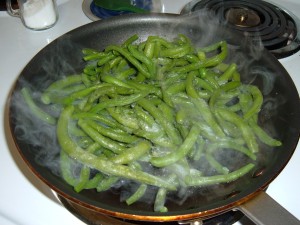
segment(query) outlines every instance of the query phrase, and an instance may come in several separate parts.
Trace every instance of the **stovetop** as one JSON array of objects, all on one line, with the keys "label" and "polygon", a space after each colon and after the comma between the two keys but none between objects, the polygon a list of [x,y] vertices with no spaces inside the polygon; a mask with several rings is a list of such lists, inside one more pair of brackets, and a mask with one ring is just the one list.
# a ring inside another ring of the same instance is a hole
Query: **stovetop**
[{"label": "stovetop", "polygon": [[[82,11],[82,0],[58,0],[59,21],[54,27],[48,30],[37,32],[26,29],[18,18],[11,17],[4,11],[0,11],[0,26],[1,30],[0,41],[1,48],[0,55],[0,74],[1,112],[3,117],[0,122],[3,129],[0,138],[0,169],[1,173],[0,198],[0,224],[5,225],[13,224],[36,225],[60,224],[69,225],[83,225],[84,223],[75,217],[59,204],[55,197],[49,188],[35,177],[21,159],[8,132],[8,126],[6,101],[13,83],[22,69],[36,53],[52,41],[63,34],[77,27],[92,22]],[[281,174],[272,182],[266,192],[300,220],[300,195],[298,194],[300,187],[300,179],[298,173],[300,170],[300,151],[299,144],[292,158]],[[299,92],[300,88],[299,63],[300,51],[290,56],[279,60],[294,80]],[[179,13],[190,0],[161,0],[163,8],[163,12],[170,13]],[[268,2],[270,2],[282,5],[296,15],[300,15],[300,2],[297,0],[273,0]],[[252,224],[246,219],[238,224]]]},{"label": "stovetop", "polygon": [[203,10],[210,10],[216,19],[217,18],[224,23],[231,29],[249,37],[260,41],[264,47],[270,51],[275,56],[279,59],[287,57],[299,51],[300,47],[300,41],[299,39],[300,35],[298,31],[300,27],[300,19],[290,11],[284,8],[286,6],[277,5],[276,3],[262,0],[226,0],[228,1],[220,0],[194,0],[186,5],[181,12],[183,14]]}]

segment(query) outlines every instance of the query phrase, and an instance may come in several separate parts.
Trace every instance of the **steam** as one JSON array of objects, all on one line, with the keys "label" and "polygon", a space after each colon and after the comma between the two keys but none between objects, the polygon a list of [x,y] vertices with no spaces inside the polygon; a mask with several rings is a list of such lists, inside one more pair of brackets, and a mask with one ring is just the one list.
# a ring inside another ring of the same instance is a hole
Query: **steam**
[{"label": "steam", "polygon": [[[60,176],[60,171],[59,154],[60,150],[56,136],[56,127],[48,124],[36,118],[25,102],[20,91],[21,87],[26,87],[30,90],[32,98],[38,105],[40,107],[48,113],[56,117],[60,114],[61,110],[60,105],[52,106],[46,106],[39,101],[42,93],[53,81],[61,79],[70,74],[74,74],[79,71],[74,64],[66,60],[69,52],[74,48],[74,44],[69,40],[69,36],[66,34],[64,40],[57,40],[55,45],[52,44],[53,47],[43,51],[45,55],[42,62],[35,58],[30,62],[31,67],[24,69],[23,73],[29,75],[30,78],[20,77],[17,82],[17,87],[14,92],[12,97],[11,104],[13,107],[13,119],[15,126],[14,134],[20,142],[26,143],[26,151],[32,152],[35,158],[35,162],[39,165],[46,167],[55,175]],[[77,48],[81,50],[83,46],[77,46]],[[33,65],[38,63],[38,66]]]},{"label": "steam", "polygon": [[[60,149],[59,148],[56,140],[56,136],[55,127],[43,122],[38,119],[34,119],[34,116],[32,112],[28,107],[24,101],[22,96],[20,92],[15,92],[13,96],[13,100],[14,114],[15,116],[14,121],[15,125],[14,134],[17,137],[18,141],[26,143],[27,147],[26,151],[32,152],[32,155],[34,155],[36,163],[48,167],[54,174],[59,175],[59,163],[58,158]],[[39,96],[39,92],[33,92],[33,97],[36,101],[37,96]],[[31,85],[27,83],[21,81],[25,86],[30,87]]]},{"label": "steam", "polygon": [[[59,155],[60,149],[57,142],[56,133],[56,127],[45,123],[35,118],[24,102],[20,92],[15,91],[12,102],[15,118],[13,118],[15,125],[14,133],[18,140],[27,146],[25,151],[33,152],[37,164],[47,167],[55,175],[60,176],[59,159]],[[74,74],[82,72],[82,66],[80,50],[84,47],[89,47],[79,45],[70,40],[69,42],[68,37],[61,41],[57,41],[56,45],[50,50],[51,52],[38,68],[38,71],[32,71],[35,75],[29,79],[21,78],[17,81],[20,87],[29,87],[33,95],[34,100],[38,103],[42,91],[54,81],[60,79],[69,74]],[[245,40],[246,46],[236,46],[235,38],[229,41],[230,48],[237,50],[229,55],[229,61],[237,64],[241,74],[249,74],[243,77],[245,82],[251,84],[260,80],[260,87],[262,88],[263,94],[268,95],[273,92],[275,79],[274,72],[263,66],[257,66],[257,62],[261,59],[263,51],[263,47],[258,37],[253,41]],[[220,31],[220,23],[210,12],[200,11],[192,14],[181,16],[183,21],[198,21],[189,30],[181,24],[175,24],[173,28],[175,33],[185,33],[189,36],[196,47],[203,47],[215,42],[223,40],[227,32]],[[174,202],[179,205],[185,204],[186,200],[196,193],[209,201],[216,193],[214,189],[218,191],[218,195],[223,195],[219,188],[215,187],[196,189],[188,188],[182,185],[177,193],[172,193],[168,198],[169,201]],[[122,202],[135,191],[138,185],[130,181],[119,180],[112,188],[112,192],[122,189],[119,193]],[[215,157],[220,158],[229,165],[234,162],[244,162],[245,158],[242,154],[234,153],[228,149],[226,156],[224,151]],[[203,157],[197,162],[190,162],[191,172],[198,170],[204,171],[204,175],[214,174],[214,172],[207,164]],[[271,114],[279,105],[285,102],[278,94],[276,99],[272,97],[268,97],[265,104],[266,110]],[[165,172],[170,173],[170,170],[183,180],[187,173],[181,165],[177,165],[174,167],[169,167]],[[146,195],[141,199],[145,202],[153,202],[154,197],[157,189],[150,187]],[[155,169],[142,162],[144,166],[143,170],[152,173],[158,173]],[[227,187],[224,192],[235,190],[234,184],[221,184]],[[49,113],[56,115],[60,114],[61,108],[51,108]],[[74,48],[78,49],[76,59],[69,60],[72,56]],[[243,47],[247,49],[248,54],[245,56]],[[194,27],[196,30],[200,28],[201,32],[194,31]],[[160,172],[161,177],[166,175]],[[75,170],[73,173],[78,174]],[[198,118],[190,118],[193,120]]]}]

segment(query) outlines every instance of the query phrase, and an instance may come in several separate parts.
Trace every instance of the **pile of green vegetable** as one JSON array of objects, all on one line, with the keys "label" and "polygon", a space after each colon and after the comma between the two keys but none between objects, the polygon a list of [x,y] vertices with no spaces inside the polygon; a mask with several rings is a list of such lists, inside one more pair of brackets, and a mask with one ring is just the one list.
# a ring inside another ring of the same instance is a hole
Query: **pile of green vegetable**
[{"label": "pile of green vegetable", "polygon": [[[121,45],[109,45],[102,51],[91,49],[83,49],[83,59],[87,63],[81,74],[67,76],[66,78],[53,82],[41,95],[41,103],[34,102],[27,86],[22,89],[23,98],[37,117],[57,127],[57,136],[61,149],[60,161],[62,177],[78,192],[84,189],[95,189],[100,192],[107,190],[120,180],[131,180],[140,186],[126,201],[128,205],[139,200],[146,192],[149,185],[157,187],[157,192],[154,204],[154,211],[163,212],[168,210],[165,205],[167,194],[174,192],[180,187],[201,186],[210,185],[233,181],[244,175],[253,169],[259,148],[259,142],[271,146],[278,146],[282,143],[270,137],[257,123],[263,100],[262,94],[256,86],[241,83],[236,63],[229,64],[224,62],[228,54],[227,43],[223,41],[197,50],[187,37],[181,34],[175,39],[170,41],[158,36],[150,36],[143,42],[138,42],[138,35],[133,35]],[[237,169],[223,164],[216,155],[223,151],[234,151],[249,158],[246,164]],[[40,109],[39,104],[61,106],[61,112],[58,118]],[[196,166],[200,160],[205,160],[213,173],[207,174]],[[73,171],[75,166],[81,170],[76,176]],[[148,169],[143,169],[146,162]]]}]

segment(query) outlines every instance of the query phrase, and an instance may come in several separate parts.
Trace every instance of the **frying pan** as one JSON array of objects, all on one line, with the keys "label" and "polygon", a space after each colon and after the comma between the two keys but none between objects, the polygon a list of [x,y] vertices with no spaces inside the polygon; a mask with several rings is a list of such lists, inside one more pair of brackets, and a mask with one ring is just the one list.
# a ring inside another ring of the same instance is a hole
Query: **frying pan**
[{"label": "frying pan", "polygon": [[[275,57],[261,47],[258,41],[248,40],[227,29],[216,22],[207,14],[203,12],[198,12],[191,15],[183,16],[168,14],[135,14],[117,17],[88,24],[63,35],[41,50],[28,64],[21,73],[12,90],[12,94],[9,100],[9,124],[18,151],[33,173],[62,198],[97,214],[138,221],[164,222],[169,221],[183,221],[207,218],[237,209],[241,210],[258,223],[273,224],[300,224],[298,220],[283,209],[263,192],[273,179],[281,172],[292,156],[299,140],[300,120],[300,107],[299,96],[295,86],[289,75]],[[98,193],[92,190],[87,190],[77,193],[59,176],[59,170],[51,166],[56,164],[59,150],[55,136],[47,126],[41,125],[29,117],[20,100],[19,90],[26,85],[36,92],[41,91],[51,83],[67,74],[73,74],[82,71],[84,65],[81,52],[82,48],[93,48],[102,50],[110,44],[119,44],[134,34],[138,34],[141,41],[146,39],[149,35],[158,35],[171,40],[180,33],[187,35],[196,46],[204,46],[222,40],[227,40],[229,47],[229,58],[238,64],[243,82],[257,85],[264,95],[264,105],[261,111],[259,120],[263,128],[282,141],[283,145],[275,149],[261,146],[258,164],[252,172],[233,182],[192,190],[183,203],[171,198],[165,203],[169,210],[166,214],[153,212],[152,205],[142,202],[127,206],[125,202],[120,202],[119,193],[110,191]],[[259,212],[253,212],[253,208],[261,210],[263,205],[267,206],[263,214]],[[253,205],[253,199],[258,202]]]}]

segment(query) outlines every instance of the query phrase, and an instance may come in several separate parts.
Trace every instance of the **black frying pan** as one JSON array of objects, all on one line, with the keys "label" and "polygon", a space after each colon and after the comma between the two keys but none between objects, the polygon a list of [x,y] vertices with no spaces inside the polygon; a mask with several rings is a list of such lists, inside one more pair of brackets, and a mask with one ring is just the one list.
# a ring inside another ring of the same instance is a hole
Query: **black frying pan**
[{"label": "black frying pan", "polygon": [[[21,73],[13,89],[10,101],[10,110],[9,115],[11,131],[18,149],[24,160],[35,174],[53,190],[67,200],[99,213],[125,219],[151,221],[173,221],[209,217],[237,208],[262,192],[281,171],[292,156],[299,139],[300,121],[300,107],[299,96],[293,82],[288,74],[278,61],[268,52],[257,45],[251,47],[250,41],[220,26],[216,28],[213,19],[201,13],[188,16],[183,16],[160,14],[129,15],[91,23],[76,29],[62,36],[51,43],[38,53],[28,64]],[[260,115],[260,122],[262,126],[283,142],[282,146],[275,149],[269,148],[261,149],[260,159],[254,171],[232,183],[203,188],[194,192],[181,204],[171,200],[166,203],[170,211],[164,214],[153,212],[152,205],[142,202],[127,207],[126,203],[120,202],[119,195],[111,192],[98,193],[87,189],[78,194],[62,180],[57,169],[49,169],[50,163],[57,163],[59,149],[56,142],[56,138],[50,135],[47,127],[36,125],[19,104],[18,90],[25,85],[29,85],[34,90],[39,91],[66,74],[72,74],[82,70],[85,64],[82,60],[81,49],[85,47],[94,48],[102,50],[109,44],[119,44],[134,34],[138,34],[141,40],[145,40],[148,35],[157,35],[170,39],[174,38],[180,33],[187,35],[195,44],[204,46],[220,40],[226,40],[230,47],[230,58],[238,64],[241,69],[242,80],[246,83],[255,83],[263,92],[265,100],[264,106]],[[26,134],[20,132],[20,126],[26,126]],[[43,138],[49,143],[39,143],[32,140],[41,140]],[[292,218],[294,224],[298,219]],[[211,28],[210,24],[214,24]]]}]

